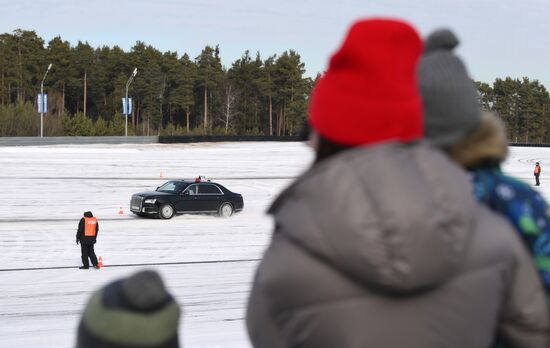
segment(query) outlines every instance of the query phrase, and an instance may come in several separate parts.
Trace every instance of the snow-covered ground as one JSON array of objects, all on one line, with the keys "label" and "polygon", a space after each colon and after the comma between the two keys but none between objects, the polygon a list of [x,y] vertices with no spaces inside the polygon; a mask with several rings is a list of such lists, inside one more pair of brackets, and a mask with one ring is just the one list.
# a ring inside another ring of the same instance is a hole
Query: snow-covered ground
[{"label": "snow-covered ground", "polygon": [[[0,147],[0,195],[4,208],[0,210],[0,347],[73,347],[80,314],[92,291],[112,280],[146,267],[158,270],[183,308],[180,339],[184,347],[249,347],[244,318],[247,297],[254,270],[270,237],[273,222],[265,214],[265,210],[280,191],[311,164],[312,152],[302,143],[267,143],[263,142],[171,145],[99,145],[23,147]],[[192,178],[198,175],[210,177],[244,196],[245,210],[229,219],[184,214],[171,220],[141,219],[128,213],[131,193],[154,189],[169,178]],[[100,220],[100,231],[96,251],[108,267],[101,270],[80,270],[80,248],[75,243],[76,226],[83,212],[90,209]],[[540,161],[542,166],[541,189],[546,198],[550,198],[550,174],[545,175],[545,164],[550,164],[550,148],[512,148],[510,157],[504,166],[504,171],[533,184],[533,162]],[[125,215],[117,214],[121,206]]]},{"label": "snow-covered ground", "polygon": [[[249,347],[243,320],[247,297],[254,270],[270,237],[272,223],[265,211],[279,191],[310,164],[312,153],[303,143],[220,143],[215,144],[157,145],[96,145],[28,147],[0,147],[0,197],[5,206],[0,211],[0,347],[73,347],[80,313],[92,291],[112,280],[129,274],[143,268],[142,264],[156,264],[148,267],[158,270],[183,308],[184,313],[179,337],[185,347]],[[184,215],[168,220],[138,218],[129,213],[129,202],[132,193],[154,189],[170,178],[193,178],[203,174],[244,195],[245,211],[228,219],[196,215]],[[85,210],[91,210],[101,222],[96,253],[102,257],[106,266],[131,265],[93,270],[80,270],[80,248],[75,243],[75,234],[78,221]],[[9,269],[63,267],[73,268],[4,271]],[[121,206],[125,215],[117,215]]]}]

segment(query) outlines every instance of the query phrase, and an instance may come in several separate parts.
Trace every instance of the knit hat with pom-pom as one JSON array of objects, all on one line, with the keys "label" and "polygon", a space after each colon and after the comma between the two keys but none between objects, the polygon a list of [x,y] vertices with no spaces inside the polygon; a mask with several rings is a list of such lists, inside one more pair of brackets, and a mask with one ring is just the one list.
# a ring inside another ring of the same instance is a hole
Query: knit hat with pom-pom
[{"label": "knit hat with pom-pom", "polygon": [[424,135],[439,147],[448,148],[463,139],[476,129],[480,121],[480,108],[475,84],[468,75],[465,65],[452,51],[459,43],[457,38],[450,30],[442,29],[434,32],[428,36],[425,42],[425,49],[418,66],[418,75],[419,87],[422,98],[424,114]]}]

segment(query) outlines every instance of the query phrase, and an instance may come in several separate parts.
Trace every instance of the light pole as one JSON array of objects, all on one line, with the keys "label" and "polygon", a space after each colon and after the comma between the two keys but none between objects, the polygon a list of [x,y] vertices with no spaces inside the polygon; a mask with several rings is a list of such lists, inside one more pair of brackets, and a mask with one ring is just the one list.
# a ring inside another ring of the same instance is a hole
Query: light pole
[{"label": "light pole", "polygon": [[43,85],[47,74],[51,68],[52,67],[52,63],[50,63],[47,69],[41,82],[41,116],[40,133],[40,137],[43,137],[43,125],[44,107],[45,105],[44,100]]},{"label": "light pole", "polygon": [[129,110],[128,91],[129,85],[131,84],[134,78],[137,74],[137,66],[133,71],[132,75],[131,75],[126,84],[126,93],[125,102],[126,106],[125,111],[126,111],[125,120],[125,136],[128,136],[128,118]]}]

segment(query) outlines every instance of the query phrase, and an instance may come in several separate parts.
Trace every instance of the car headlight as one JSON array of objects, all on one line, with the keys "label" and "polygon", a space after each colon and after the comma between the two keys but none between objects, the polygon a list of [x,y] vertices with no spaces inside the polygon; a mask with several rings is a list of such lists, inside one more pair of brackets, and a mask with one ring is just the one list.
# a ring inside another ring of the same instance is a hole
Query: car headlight
[{"label": "car headlight", "polygon": [[149,199],[145,199],[144,202],[146,204],[154,204],[156,201],[156,199],[151,198]]}]

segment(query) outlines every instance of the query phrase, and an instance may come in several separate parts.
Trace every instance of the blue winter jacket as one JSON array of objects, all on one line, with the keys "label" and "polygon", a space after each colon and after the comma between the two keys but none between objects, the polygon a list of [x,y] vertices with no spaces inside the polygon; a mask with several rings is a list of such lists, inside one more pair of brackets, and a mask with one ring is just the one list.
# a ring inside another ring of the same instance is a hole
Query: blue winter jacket
[{"label": "blue winter jacket", "polygon": [[484,203],[496,212],[506,217],[513,225],[518,232],[533,256],[541,275],[550,304],[550,213],[548,205],[540,194],[533,189],[527,184],[511,177],[503,174],[498,166],[487,166],[477,168],[471,171],[475,196],[479,201]]}]

